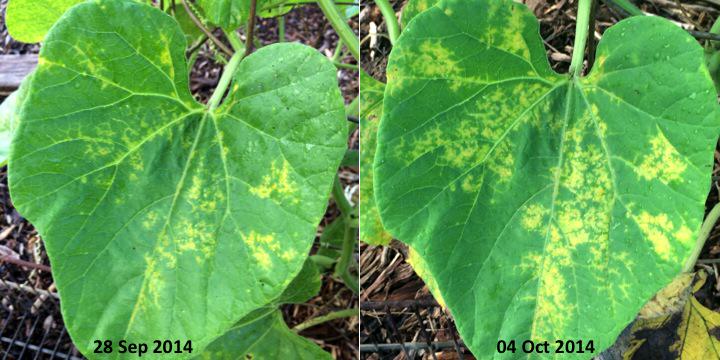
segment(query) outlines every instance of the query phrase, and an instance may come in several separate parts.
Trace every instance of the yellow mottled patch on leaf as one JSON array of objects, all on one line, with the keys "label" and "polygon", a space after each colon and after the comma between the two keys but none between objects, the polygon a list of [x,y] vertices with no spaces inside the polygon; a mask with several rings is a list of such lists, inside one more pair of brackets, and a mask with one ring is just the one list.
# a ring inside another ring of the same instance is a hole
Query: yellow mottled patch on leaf
[{"label": "yellow mottled patch on leaf", "polygon": [[526,207],[523,213],[522,220],[522,224],[525,229],[531,231],[542,231],[542,227],[546,222],[545,218],[549,213],[549,209],[542,205],[536,204],[532,204]]},{"label": "yellow mottled patch on leaf", "polygon": [[682,180],[682,176],[688,166],[682,156],[658,128],[658,132],[650,141],[651,148],[649,153],[643,157],[641,164],[637,167],[636,171],[638,175],[647,180],[658,179],[664,183]]},{"label": "yellow mottled patch on leaf", "polygon": [[682,226],[675,230],[676,226],[669,218],[667,214],[662,213],[657,215],[653,215],[646,211],[642,211],[638,216],[633,215],[633,218],[647,240],[650,241],[655,252],[664,260],[670,260],[673,253],[671,245],[674,236],[678,233],[689,239],[692,234],[686,227]]},{"label": "yellow mottled patch on leaf", "polygon": [[267,269],[273,264],[270,256],[270,252],[277,253],[281,247],[275,238],[274,234],[263,235],[251,230],[249,234],[240,234],[243,240],[250,250],[251,254],[255,259],[263,268]]},{"label": "yellow mottled patch on leaf", "polygon": [[296,195],[298,191],[298,187],[294,180],[290,176],[290,166],[287,160],[283,160],[282,166],[278,167],[275,161],[271,164],[270,174],[263,176],[262,182],[260,185],[250,188],[251,193],[261,198],[273,198],[285,200],[289,200],[293,203],[298,203],[299,199]]}]

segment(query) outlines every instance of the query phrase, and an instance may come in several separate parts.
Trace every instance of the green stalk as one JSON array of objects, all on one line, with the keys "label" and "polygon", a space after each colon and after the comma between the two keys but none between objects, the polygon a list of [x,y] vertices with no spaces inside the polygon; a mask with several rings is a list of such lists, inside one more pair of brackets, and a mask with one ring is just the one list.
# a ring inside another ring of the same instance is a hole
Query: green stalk
[{"label": "green stalk", "polygon": [[244,52],[236,52],[232,57],[229,62],[225,67],[223,73],[213,94],[207,104],[209,111],[215,110],[219,104],[231,82],[233,76],[236,71],[239,64],[244,57]]},{"label": "green stalk", "polygon": [[388,29],[388,33],[390,40],[393,45],[395,44],[400,33],[400,29],[396,15],[394,10],[391,4],[386,0],[375,0],[375,3],[378,7],[385,21],[385,23]]},{"label": "green stalk", "polygon": [[236,31],[229,31],[223,30],[223,31],[231,45],[233,49],[236,53],[239,52],[241,53],[245,51],[245,47]]},{"label": "green stalk", "polygon": [[645,15],[642,11],[631,2],[628,0],[611,0],[610,2],[616,5],[623,10],[632,16],[641,16]]},{"label": "green stalk", "polygon": [[359,62],[360,60],[360,51],[359,40],[355,34],[344,19],[340,14],[337,8],[332,0],[317,0],[317,2],[324,14],[340,38],[345,44],[355,59]]},{"label": "green stalk", "polygon": [[332,312],[325,315],[314,318],[306,321],[302,323],[295,326],[292,330],[296,332],[299,332],[311,327],[336,319],[350,317],[354,317],[359,315],[359,309],[354,308]]},{"label": "green stalk", "polygon": [[576,30],[572,56],[569,73],[574,77],[579,77],[582,71],[584,55],[589,31],[589,21],[591,10],[592,0],[580,0],[578,4],[578,9],[576,23]]},{"label": "green stalk", "polygon": [[285,40],[285,16],[283,15],[278,18],[278,42],[284,42]]},{"label": "green stalk", "polygon": [[339,177],[336,177],[333,187],[333,196],[339,209],[340,209],[344,224],[344,233],[341,256],[335,266],[335,275],[341,277],[347,286],[357,294],[359,291],[359,284],[357,279],[350,271],[349,267],[355,248],[355,233],[351,224],[352,220],[353,208],[345,196]]},{"label": "green stalk", "polygon": [[714,227],[720,217],[720,204],[716,204],[708,214],[702,225],[697,239],[691,255],[686,262],[683,269],[683,272],[692,272],[699,256],[705,244],[705,243]]}]

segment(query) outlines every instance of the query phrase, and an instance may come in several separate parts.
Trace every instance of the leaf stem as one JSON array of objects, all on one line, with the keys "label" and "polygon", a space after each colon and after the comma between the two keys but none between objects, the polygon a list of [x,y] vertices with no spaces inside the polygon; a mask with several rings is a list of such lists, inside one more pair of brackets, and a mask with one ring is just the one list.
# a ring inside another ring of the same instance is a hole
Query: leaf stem
[{"label": "leaf stem", "polygon": [[391,42],[391,44],[395,44],[400,33],[400,29],[395,12],[391,4],[386,0],[375,0],[375,3],[378,7],[385,21],[386,26],[388,30],[388,34]]},{"label": "leaf stem", "polygon": [[250,10],[247,27],[246,41],[245,48],[245,56],[249,55],[252,51],[254,45],[253,40],[255,24],[256,16],[257,0],[251,0],[250,5]]},{"label": "leaf stem", "polygon": [[341,318],[354,317],[359,315],[359,308],[353,308],[337,311],[332,312],[325,315],[313,318],[306,321],[295,326],[292,330],[296,332],[299,332],[311,327],[333,320]]},{"label": "leaf stem", "polygon": [[352,30],[344,19],[339,13],[337,8],[332,0],[317,0],[317,2],[324,14],[340,38],[345,44],[355,59],[359,62],[360,60],[360,50],[359,41],[356,35]]},{"label": "leaf stem", "polygon": [[231,58],[228,64],[224,68],[223,73],[213,94],[207,104],[209,111],[215,110],[220,103],[236,71],[238,66],[245,55],[241,52],[236,52]]},{"label": "leaf stem", "polygon": [[284,42],[286,41],[285,36],[286,38],[285,31],[285,15],[283,15],[278,18],[278,42]]},{"label": "leaf stem", "polygon": [[242,42],[237,32],[233,30],[234,31],[227,31],[223,30],[223,31],[235,52],[243,52],[245,51],[245,47]]},{"label": "leaf stem", "polygon": [[711,232],[720,218],[720,203],[714,206],[708,214],[703,223],[691,255],[686,262],[683,269],[683,272],[689,272],[693,271],[694,267],[701,252]]},{"label": "leaf stem", "polygon": [[592,4],[592,0],[579,0],[576,21],[576,30],[572,57],[570,67],[570,72],[571,76],[576,77],[580,76],[583,68],[583,64],[585,49],[587,41],[589,29],[589,21]]},{"label": "leaf stem", "polygon": [[359,284],[357,279],[350,271],[350,261],[355,249],[355,233],[351,225],[352,219],[353,208],[345,196],[339,177],[336,176],[333,186],[333,196],[339,209],[340,209],[344,225],[344,232],[341,256],[335,266],[335,275],[341,277],[347,286],[357,294],[359,291]]},{"label": "leaf stem", "polygon": [[183,5],[190,18],[197,27],[207,36],[211,39],[220,50],[228,55],[233,55],[233,51],[229,48],[221,41],[208,29],[204,25],[197,17],[187,3],[187,0],[182,0]]}]

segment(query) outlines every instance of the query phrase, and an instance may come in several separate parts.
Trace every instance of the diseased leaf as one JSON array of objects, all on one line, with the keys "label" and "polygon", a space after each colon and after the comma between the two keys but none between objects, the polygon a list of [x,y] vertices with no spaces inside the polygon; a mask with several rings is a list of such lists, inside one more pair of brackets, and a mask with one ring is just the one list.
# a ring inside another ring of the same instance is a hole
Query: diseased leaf
[{"label": "diseased leaf", "polygon": [[652,301],[646,305],[632,328],[630,345],[624,356],[625,360],[640,359],[652,359],[661,360],[668,359],[693,360],[720,359],[720,314],[707,308],[700,303],[693,294],[703,286],[707,277],[706,273],[702,272],[697,274],[683,274],[666,288]]},{"label": "diseased leaf", "polygon": [[27,43],[33,43],[40,42],[51,27],[69,8],[86,0],[10,0],[6,12],[6,23],[9,33],[15,40]]},{"label": "diseased leaf", "polygon": [[401,24],[403,29],[407,27],[407,26],[414,17],[433,6],[437,4],[440,0],[409,0],[403,8],[401,18]]},{"label": "diseased leaf", "polygon": [[[176,21],[148,5],[119,0],[87,2],[72,8],[47,36],[23,106],[10,157],[9,180],[12,198],[19,211],[35,225],[44,239],[61,299],[63,317],[76,346],[84,353],[90,355],[94,339],[117,339],[149,343],[156,339],[191,340],[197,352],[252,311],[278,297],[303,266],[327,202],[334,175],[346,148],[343,100],[337,87],[335,67],[314,49],[298,44],[277,44],[261,48],[241,62],[223,105],[210,112],[190,95],[184,54],[185,38]],[[147,354],[148,358],[185,359],[188,354]]]},{"label": "diseased leaf", "polygon": [[386,245],[393,239],[384,229],[377,210],[373,188],[373,169],[372,169],[377,141],[377,131],[382,112],[383,93],[386,85],[376,80],[361,70],[360,75],[360,81],[362,90],[360,96],[360,122],[361,134],[360,139],[361,143],[360,166],[362,177],[360,184],[360,228],[360,240],[371,245]]},{"label": "diseased leaf", "polygon": [[279,310],[258,319],[247,322],[242,326],[235,328],[212,343],[198,358],[210,360],[231,360],[248,359],[259,360],[296,359],[300,360],[313,359],[321,360],[325,359],[331,360],[332,356],[310,341],[290,330],[285,323]]},{"label": "diseased leaf", "polygon": [[383,224],[393,236],[408,243],[425,262],[468,347],[480,358],[492,357],[498,339],[574,339],[593,340],[598,352],[609,346],[647,300],[677,275],[691,252],[702,219],[719,127],[715,91],[703,62],[703,50],[692,37],[666,20],[655,17],[636,17],[624,20],[607,30],[598,46],[595,66],[587,77],[575,78],[554,73],[548,63],[536,20],[524,5],[505,0],[443,1],[414,18],[391,52],[375,166],[375,192]]}]

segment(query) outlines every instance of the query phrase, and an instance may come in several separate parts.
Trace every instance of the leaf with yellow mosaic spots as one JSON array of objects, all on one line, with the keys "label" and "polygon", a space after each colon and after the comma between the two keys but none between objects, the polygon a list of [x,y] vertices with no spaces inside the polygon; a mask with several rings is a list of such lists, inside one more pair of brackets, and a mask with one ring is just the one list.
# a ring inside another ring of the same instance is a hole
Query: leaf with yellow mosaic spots
[{"label": "leaf with yellow mosaic spots", "polygon": [[694,294],[700,290],[706,282],[707,275],[704,271],[697,274],[683,274],[660,292],[655,298],[644,307],[631,329],[630,344],[624,355],[624,359],[629,360],[638,359],[671,360],[699,360],[720,359],[720,313],[707,308],[698,301]]},{"label": "leaf with yellow mosaic spots", "polygon": [[[279,296],[302,267],[325,209],[335,173],[345,151],[346,123],[334,66],[314,49],[298,44],[277,44],[261,48],[241,62],[224,102],[212,111],[195,101],[189,91],[184,36],[176,21],[151,6],[123,0],[103,0],[76,5],[49,31],[23,105],[10,156],[9,182],[14,205],[35,225],[45,241],[59,293],[66,327],[78,348],[89,356],[95,339],[119,339],[148,343],[155,339],[191,340],[197,352],[233,326],[239,319]],[[188,354],[161,355],[163,359],[188,358]],[[161,354],[147,354],[152,360]]]},{"label": "leaf with yellow mosaic spots", "polygon": [[439,0],[409,0],[403,8],[401,18],[401,23],[404,30],[407,26],[414,17],[438,3]]},{"label": "leaf with yellow mosaic spots", "polygon": [[377,131],[379,122],[382,115],[382,102],[385,85],[361,70],[360,75],[360,85],[362,89],[360,96],[360,146],[361,150],[360,157],[360,171],[362,175],[362,180],[360,184],[360,240],[371,245],[386,245],[393,239],[384,229],[375,203],[373,187],[373,165],[377,140]]},{"label": "leaf with yellow mosaic spots", "polygon": [[[536,340],[577,339],[592,340],[599,351],[609,346],[645,302],[676,276],[689,256],[703,217],[716,141],[720,127],[714,89],[704,64],[702,48],[686,32],[658,17],[636,17],[624,20],[607,30],[597,48],[596,65],[585,78],[557,74],[550,69],[535,17],[524,5],[507,0],[444,0],[413,18],[395,45],[388,61],[388,78],[374,168],[376,199],[385,229],[417,251],[452,314],[467,345],[480,358],[492,358],[498,339]],[[562,358],[587,358],[586,353]]]}]

